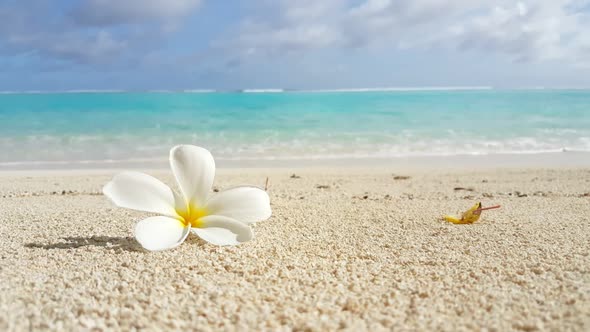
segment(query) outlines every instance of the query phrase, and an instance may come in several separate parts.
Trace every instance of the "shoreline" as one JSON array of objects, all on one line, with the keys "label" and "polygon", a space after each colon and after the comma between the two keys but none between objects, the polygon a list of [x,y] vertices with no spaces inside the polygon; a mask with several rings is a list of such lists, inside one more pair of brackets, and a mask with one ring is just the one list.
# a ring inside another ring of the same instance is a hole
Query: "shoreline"
[{"label": "shoreline", "polygon": [[[440,169],[451,170],[509,168],[581,168],[590,167],[590,152],[549,152],[518,154],[449,155],[441,156],[419,156],[380,158],[338,158],[316,159],[301,159],[230,160],[216,157],[217,167],[224,169],[247,169],[266,168],[275,169],[326,168],[394,168],[404,170],[421,170],[425,171]],[[168,161],[164,159],[160,161],[151,160],[129,161],[115,161],[101,162],[97,161],[31,162],[0,163],[0,173],[23,172],[64,171],[112,171],[128,169],[160,170],[168,169]]]}]

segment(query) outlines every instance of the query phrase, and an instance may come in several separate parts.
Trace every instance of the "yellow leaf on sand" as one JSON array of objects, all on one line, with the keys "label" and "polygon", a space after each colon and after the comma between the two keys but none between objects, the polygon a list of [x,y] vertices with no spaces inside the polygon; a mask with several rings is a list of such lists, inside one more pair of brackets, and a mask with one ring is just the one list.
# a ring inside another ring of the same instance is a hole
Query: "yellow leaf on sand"
[{"label": "yellow leaf on sand", "polygon": [[462,214],[461,218],[460,219],[449,215],[444,216],[444,219],[449,222],[456,224],[470,224],[475,222],[479,220],[481,213],[482,209],[482,205],[480,201],[471,208]]}]

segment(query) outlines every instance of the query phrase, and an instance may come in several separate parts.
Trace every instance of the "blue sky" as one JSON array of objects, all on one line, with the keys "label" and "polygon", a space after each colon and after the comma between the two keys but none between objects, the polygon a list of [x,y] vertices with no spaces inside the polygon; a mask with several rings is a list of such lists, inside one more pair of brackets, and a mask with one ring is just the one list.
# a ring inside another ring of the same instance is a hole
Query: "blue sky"
[{"label": "blue sky", "polygon": [[489,1],[473,0],[291,0],[77,0],[0,0],[0,90],[145,89],[188,89],[289,88],[304,89],[409,86],[582,87],[590,87],[590,0]]}]

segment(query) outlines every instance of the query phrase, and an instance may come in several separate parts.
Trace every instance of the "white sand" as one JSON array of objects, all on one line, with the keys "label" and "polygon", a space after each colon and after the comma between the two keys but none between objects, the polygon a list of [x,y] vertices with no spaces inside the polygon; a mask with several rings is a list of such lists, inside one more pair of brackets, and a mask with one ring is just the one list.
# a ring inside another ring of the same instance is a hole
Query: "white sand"
[{"label": "white sand", "polygon": [[[271,182],[269,192],[274,213],[272,219],[255,226],[255,241],[236,247],[215,247],[192,237],[176,250],[154,253],[142,251],[132,237],[133,224],[146,214],[115,208],[99,192],[112,175],[93,172],[0,174],[0,330],[196,330],[391,330],[533,330],[590,331],[590,170],[450,171],[443,173],[421,172],[397,174],[394,170],[355,169],[249,170],[221,170],[215,182],[220,189],[239,184],[263,184],[267,174]],[[479,199],[486,205],[501,204],[502,209],[485,212],[480,222],[472,225],[453,225],[440,220],[441,215],[466,209]],[[166,172],[156,174],[172,185],[172,177]],[[412,176],[407,180],[394,180],[392,174]],[[473,188],[473,192],[453,189],[457,187]],[[302,178],[289,177],[294,172]]]}]

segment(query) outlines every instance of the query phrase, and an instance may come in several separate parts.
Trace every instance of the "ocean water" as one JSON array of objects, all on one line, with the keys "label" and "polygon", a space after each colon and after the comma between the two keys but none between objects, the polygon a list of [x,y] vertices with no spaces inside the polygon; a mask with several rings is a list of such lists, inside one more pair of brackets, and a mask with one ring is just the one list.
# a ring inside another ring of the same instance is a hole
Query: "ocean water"
[{"label": "ocean water", "polygon": [[13,165],[107,163],[133,161],[164,161],[171,146],[182,143],[198,144],[211,150],[217,160],[269,160],[387,158],[414,156],[493,154],[522,154],[564,151],[590,151],[590,90],[529,90],[365,91],[282,92],[278,90],[252,93],[235,92],[169,93],[12,93],[0,94],[0,166]]}]

